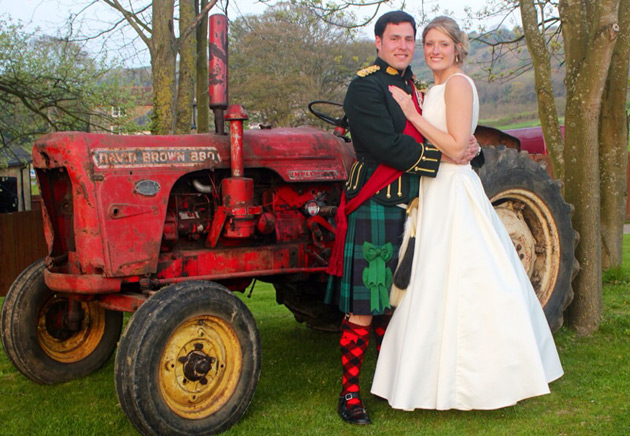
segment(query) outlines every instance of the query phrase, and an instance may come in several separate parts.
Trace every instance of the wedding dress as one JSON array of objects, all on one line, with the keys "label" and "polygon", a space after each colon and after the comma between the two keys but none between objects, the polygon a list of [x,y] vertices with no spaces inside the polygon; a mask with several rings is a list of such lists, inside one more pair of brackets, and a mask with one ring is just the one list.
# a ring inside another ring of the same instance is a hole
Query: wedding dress
[{"label": "wedding dress", "polygon": [[[470,166],[441,163],[436,179],[421,177],[414,263],[410,284],[387,329],[379,356],[371,393],[387,399],[392,407],[405,410],[421,409],[494,409],[512,405],[522,399],[549,393],[548,383],[561,376],[563,372],[552,335],[539,302],[507,232],[484,192],[480,179]],[[424,117],[434,125],[446,131],[444,83],[431,88],[425,97],[423,108]],[[473,80],[468,78],[474,90],[472,133],[477,125],[479,103]]]}]

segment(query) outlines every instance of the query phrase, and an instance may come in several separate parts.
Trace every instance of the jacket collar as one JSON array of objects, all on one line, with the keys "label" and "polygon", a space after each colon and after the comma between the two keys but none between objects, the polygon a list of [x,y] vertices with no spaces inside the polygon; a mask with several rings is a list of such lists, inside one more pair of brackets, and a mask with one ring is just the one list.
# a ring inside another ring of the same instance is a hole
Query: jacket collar
[{"label": "jacket collar", "polygon": [[[400,75],[401,71],[394,68],[389,65],[389,64],[379,57],[377,57],[374,64],[379,66],[381,71],[387,74],[395,75],[396,74]],[[404,81],[408,81],[409,79],[413,77],[413,73],[409,65],[401,76]]]}]

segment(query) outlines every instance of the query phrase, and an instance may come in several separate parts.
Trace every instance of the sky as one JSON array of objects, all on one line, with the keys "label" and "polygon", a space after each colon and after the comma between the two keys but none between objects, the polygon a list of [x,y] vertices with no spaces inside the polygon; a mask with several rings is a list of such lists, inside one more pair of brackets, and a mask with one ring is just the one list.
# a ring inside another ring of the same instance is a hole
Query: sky
[{"label": "sky", "polygon": [[[20,21],[30,30],[37,28],[47,34],[56,35],[71,13],[77,13],[82,6],[94,0],[0,0],[0,19],[10,17],[13,22]],[[425,13],[430,16],[434,15],[431,9],[437,6],[441,8],[439,13],[447,13],[460,22],[463,28],[474,29],[479,23],[464,23],[466,6],[476,12],[482,8],[488,0],[425,0]],[[100,29],[106,28],[106,23],[111,23],[116,14],[108,5],[98,4],[89,9],[85,20],[81,25],[83,30],[87,33],[93,34]],[[235,18],[242,15],[263,13],[267,6],[259,0],[229,0],[228,5],[228,17]],[[106,53],[110,58],[115,57],[123,60],[126,66],[132,67],[145,66],[149,64],[149,58],[146,50],[138,55],[131,55],[139,50],[118,50],[113,54],[111,50]],[[126,44],[135,44],[144,48],[143,44],[133,41],[137,34],[130,30],[126,35],[110,36],[109,47],[120,47]],[[405,9],[413,15],[418,17],[421,2],[417,0],[408,0],[407,3],[414,6]],[[88,46],[94,54],[98,54],[104,42],[102,38],[97,42],[90,42]],[[373,25],[367,25],[366,34],[371,36]],[[129,0],[121,0],[122,5],[129,4]],[[146,3],[143,1],[133,1],[136,5]],[[390,9],[386,8],[380,10],[378,15]],[[366,10],[360,8],[360,13],[367,14]],[[215,6],[211,13],[218,13]],[[219,4],[225,3],[225,0],[219,0]],[[514,21],[508,26],[514,26]]]}]

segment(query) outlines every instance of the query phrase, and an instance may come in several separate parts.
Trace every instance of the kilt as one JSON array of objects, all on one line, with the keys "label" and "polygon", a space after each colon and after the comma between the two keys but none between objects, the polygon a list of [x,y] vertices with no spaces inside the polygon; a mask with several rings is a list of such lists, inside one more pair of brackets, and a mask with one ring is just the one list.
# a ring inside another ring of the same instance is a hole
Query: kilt
[{"label": "kilt", "polygon": [[[390,311],[389,302],[389,294],[391,286],[391,278],[398,262],[398,253],[403,234],[406,212],[404,208],[396,206],[385,206],[373,200],[368,200],[348,216],[348,231],[346,235],[344,254],[344,277],[330,277],[325,300],[327,304],[336,304],[342,312],[360,315],[381,315]],[[384,263],[386,275],[385,296],[386,304],[375,309],[373,303],[373,290],[368,289],[364,280],[366,268],[372,268],[364,253],[364,246],[366,242],[379,249],[391,242],[391,258]]]}]

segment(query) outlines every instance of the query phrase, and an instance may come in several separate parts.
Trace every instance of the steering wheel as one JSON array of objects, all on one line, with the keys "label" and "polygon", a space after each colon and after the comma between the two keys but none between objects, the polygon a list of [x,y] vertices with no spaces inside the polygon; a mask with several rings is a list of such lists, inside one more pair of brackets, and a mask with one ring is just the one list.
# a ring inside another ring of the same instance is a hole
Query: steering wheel
[{"label": "steering wheel", "polygon": [[346,129],[348,128],[349,124],[347,118],[345,114],[340,118],[333,117],[333,116],[319,111],[313,108],[314,105],[330,105],[339,107],[343,107],[342,104],[330,101],[321,100],[317,100],[309,103],[308,108],[311,113],[321,120],[329,124]]}]

